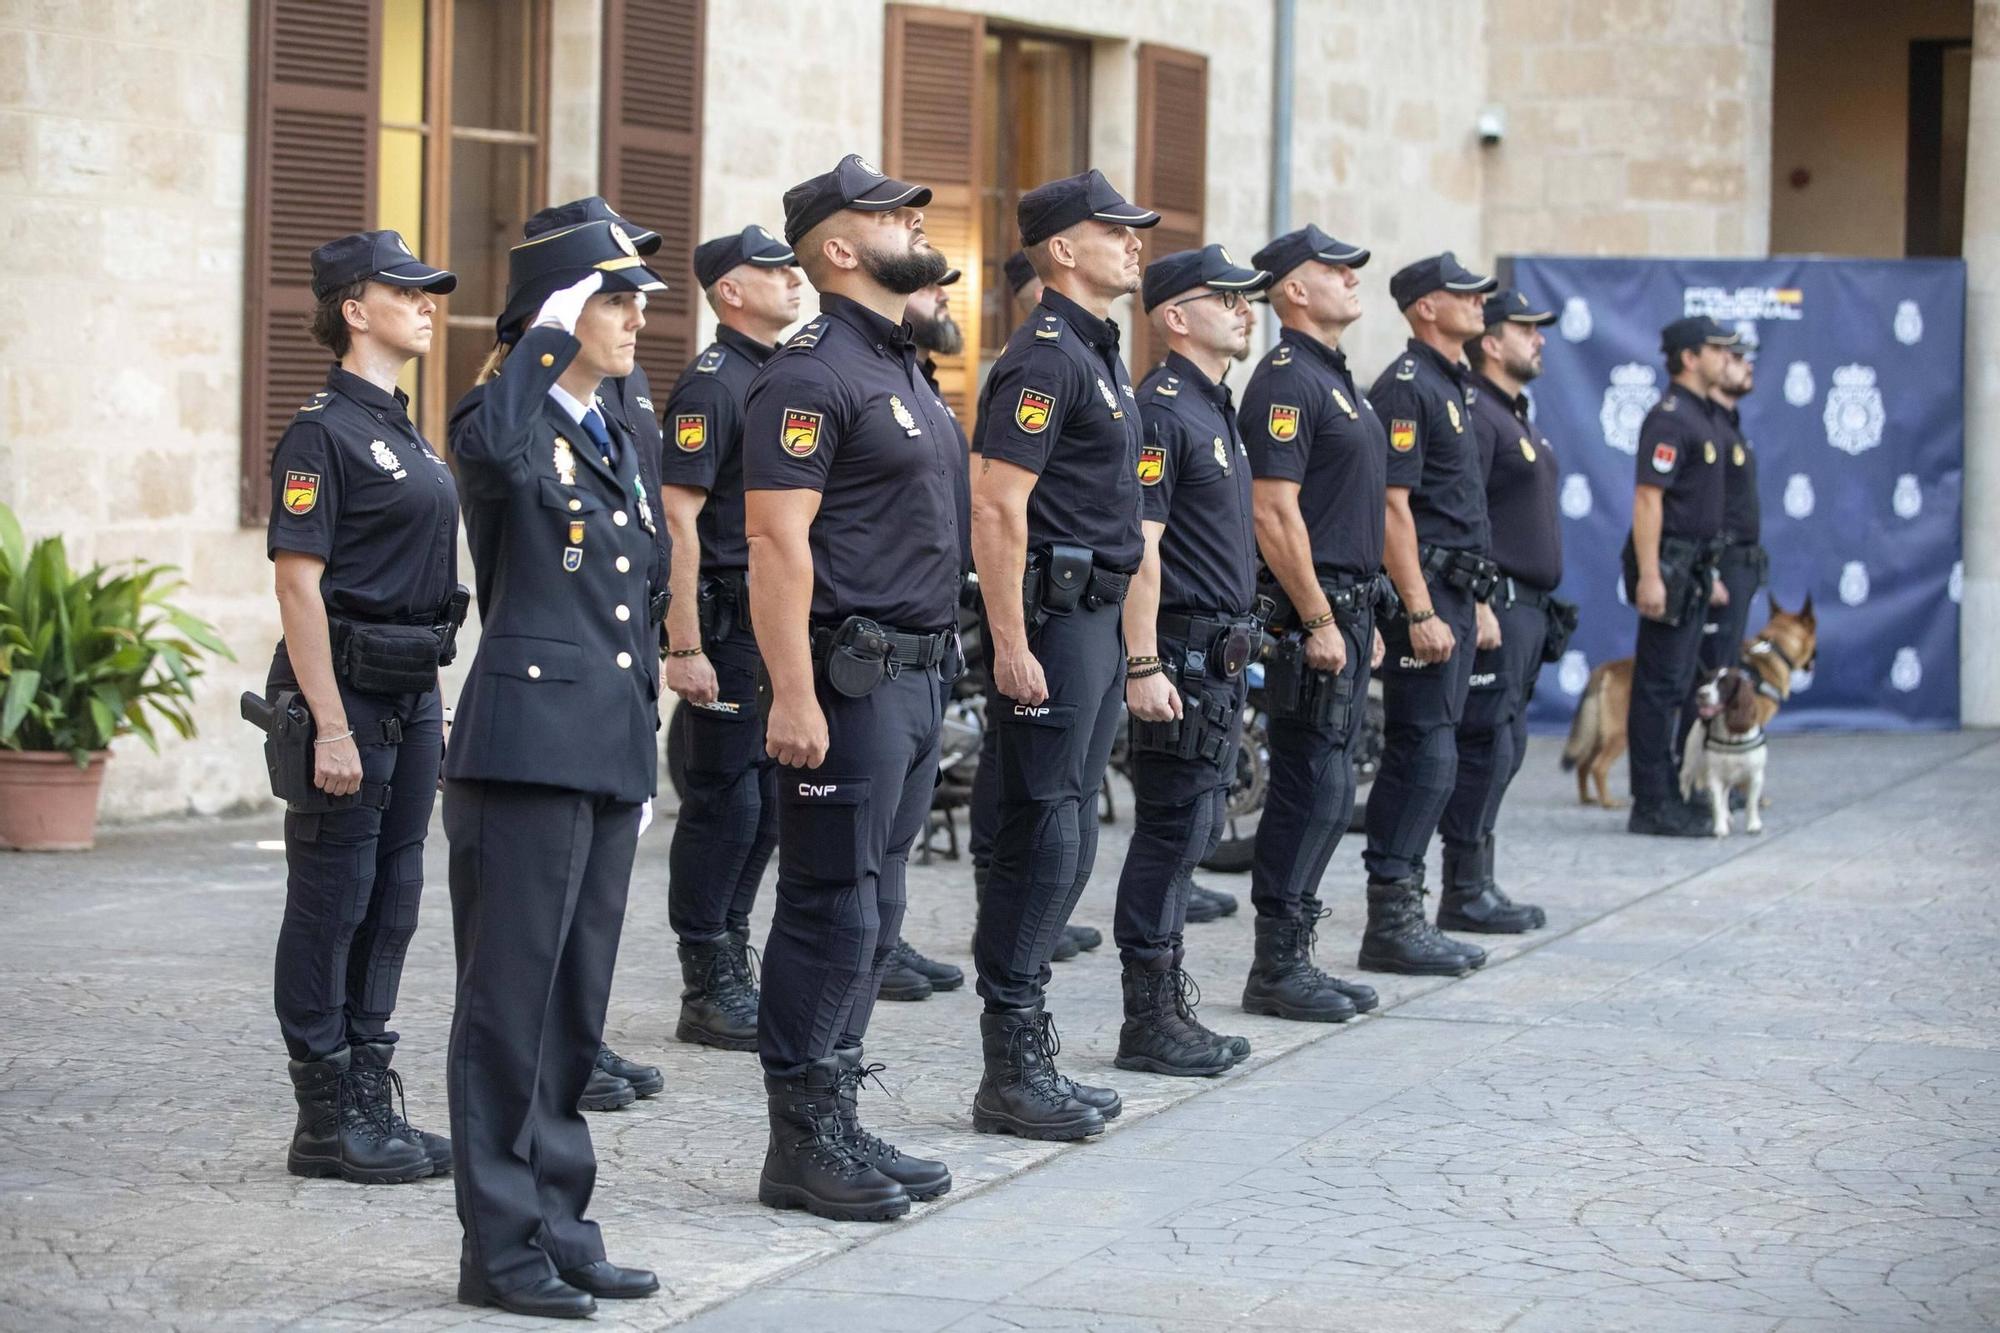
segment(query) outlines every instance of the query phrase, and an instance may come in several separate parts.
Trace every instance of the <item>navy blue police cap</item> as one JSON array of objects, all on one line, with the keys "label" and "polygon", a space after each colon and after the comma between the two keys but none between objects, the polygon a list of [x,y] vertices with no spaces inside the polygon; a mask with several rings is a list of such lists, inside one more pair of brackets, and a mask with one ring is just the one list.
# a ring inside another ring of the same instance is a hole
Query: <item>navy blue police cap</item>
[{"label": "navy blue police cap", "polygon": [[1697,348],[1706,345],[1735,348],[1739,342],[1739,334],[1724,328],[1711,317],[1703,315],[1685,317],[1670,323],[1662,329],[1662,350],[1666,353]]},{"label": "navy blue police cap", "polygon": [[1277,237],[1253,255],[1251,263],[1272,273],[1274,281],[1284,277],[1308,260],[1358,269],[1369,261],[1372,253],[1366,249],[1337,240],[1313,224],[1308,225]]},{"label": "navy blue police cap", "polygon": [[660,248],[663,239],[659,233],[643,228],[619,215],[602,197],[593,195],[567,203],[542,209],[528,219],[523,228],[524,239],[531,240],[556,230],[586,222],[601,221],[616,223],[622,228],[641,256],[650,256]]},{"label": "navy blue police cap", "polygon": [[1456,293],[1485,293],[1493,291],[1498,285],[1494,278],[1477,274],[1465,268],[1449,250],[1440,254],[1415,261],[1396,272],[1390,280],[1390,292],[1400,310],[1406,310],[1419,299],[1440,290]]},{"label": "navy blue police cap", "polygon": [[693,269],[698,283],[704,290],[740,264],[769,268],[792,266],[797,264],[794,250],[755,223],[740,232],[707,240],[696,247],[693,256]]},{"label": "navy blue police cap", "polygon": [[960,281],[963,271],[956,267],[948,267],[945,272],[934,285],[942,287],[952,285]]},{"label": "navy blue police cap", "polygon": [[602,274],[601,292],[612,293],[626,291],[655,292],[668,290],[666,282],[643,262],[636,245],[620,223],[596,219],[551,231],[514,246],[509,253],[509,282],[506,306],[496,322],[496,331],[504,341],[518,335],[521,326],[539,310],[546,298],[595,272]]},{"label": "navy blue police cap", "polygon": [[1036,280],[1037,276],[1030,261],[1024,251],[1016,251],[1004,261],[1003,271],[1010,294],[1017,294],[1031,282]]},{"label": "navy blue police cap", "polygon": [[1256,292],[1269,284],[1271,274],[1260,268],[1244,268],[1236,265],[1222,244],[1211,244],[1201,249],[1176,252],[1153,261],[1144,271],[1141,296],[1144,310],[1150,312],[1164,302],[1198,287],[1243,293]]},{"label": "navy blue police cap", "polygon": [[1516,323],[1539,327],[1555,323],[1557,315],[1532,301],[1521,291],[1514,289],[1501,289],[1488,296],[1484,305],[1485,327],[1490,330],[1504,323]]},{"label": "navy blue police cap", "polygon": [[390,229],[350,234],[321,245],[311,253],[312,287],[315,298],[321,300],[355,283],[373,280],[393,285],[419,288],[429,293],[446,294],[455,289],[458,280],[453,273],[430,266],[417,259],[399,233]]},{"label": "navy blue police cap", "polygon": [[1128,202],[1096,168],[1080,174],[1040,185],[1023,194],[1017,206],[1017,218],[1022,246],[1033,246],[1081,222],[1090,219],[1142,229],[1158,225],[1161,215]]},{"label": "navy blue police cap", "polygon": [[880,213],[902,207],[923,207],[932,200],[931,189],[889,178],[857,153],[842,158],[833,170],[791,186],[784,196],[786,242],[795,246],[809,231],[835,213],[847,209]]}]

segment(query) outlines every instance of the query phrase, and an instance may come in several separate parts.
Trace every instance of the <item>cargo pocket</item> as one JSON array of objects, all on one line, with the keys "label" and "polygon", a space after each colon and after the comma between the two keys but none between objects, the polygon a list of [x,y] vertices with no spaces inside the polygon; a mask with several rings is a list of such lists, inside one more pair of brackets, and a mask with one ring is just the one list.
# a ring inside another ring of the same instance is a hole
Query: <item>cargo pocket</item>
[{"label": "cargo pocket", "polygon": [[735,774],[753,765],[763,751],[762,728],[757,725],[758,715],[756,700],[718,700],[714,704],[704,705],[683,702],[682,706],[690,710],[684,733],[684,759],[688,772],[715,775]]},{"label": "cargo pocket", "polygon": [[1003,799],[1013,802],[1061,800],[1069,786],[1072,747],[1084,744],[1087,738],[1073,736],[1078,708],[1075,704],[1029,705],[1011,702],[1001,697],[994,721],[999,730]]},{"label": "cargo pocket", "polygon": [[865,825],[870,813],[870,779],[824,776],[809,770],[786,769],[779,774],[779,841],[782,866],[812,880],[833,884],[852,884],[861,878],[867,835]]}]

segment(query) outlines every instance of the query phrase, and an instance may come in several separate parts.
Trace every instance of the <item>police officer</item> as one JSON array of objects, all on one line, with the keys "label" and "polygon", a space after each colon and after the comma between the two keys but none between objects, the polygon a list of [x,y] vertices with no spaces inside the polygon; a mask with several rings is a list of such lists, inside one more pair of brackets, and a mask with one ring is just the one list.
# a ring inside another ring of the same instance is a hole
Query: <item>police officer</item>
[{"label": "police officer", "polygon": [[1706,316],[1689,316],[1665,326],[1661,340],[1672,385],[1642,423],[1637,456],[1632,528],[1623,553],[1625,588],[1639,618],[1628,728],[1633,801],[1627,831],[1662,836],[1709,836],[1713,826],[1707,807],[1682,799],[1678,785],[1680,717],[1696,679],[1706,607],[1713,601],[1726,603],[1727,587],[1713,578],[1714,560],[1724,544],[1726,468],[1722,445],[1727,420],[1711,395],[1724,378],[1737,337]]},{"label": "police officer", "polygon": [[668,587],[638,438],[595,406],[604,380],[631,374],[646,292],[665,290],[620,224],[599,219],[551,231],[513,248],[499,348],[452,416],[451,441],[476,571],[483,635],[460,701],[461,724],[448,756],[445,800],[458,978],[448,1071],[462,1249],[459,1299],[528,1315],[585,1317],[595,1298],[645,1297],[659,1288],[654,1274],[608,1263],[596,1223],[585,1220],[597,1169],[588,1128],[577,1106],[597,1059],[643,804],[655,792],[659,626]]},{"label": "police officer", "polygon": [[962,465],[956,429],[922,378],[904,312],[910,295],[940,279],[947,266],[922,231],[929,189],[888,178],[856,155],[785,193],[785,234],[821,300],[821,311],[763,368],[748,394],[743,443],[753,622],[772,686],[767,747],[779,765],[778,898],[765,957],[759,1036],[771,1126],[759,1201],[843,1220],[887,1220],[952,1187],[944,1164],[905,1156],[860,1126],[856,1101],[863,1076],[862,1044],[888,954],[899,935],[909,849],[925,827],[935,784],[945,691],[958,668],[955,619],[961,548],[953,471]]},{"label": "police officer", "polygon": [[1384,751],[1366,811],[1369,918],[1359,957],[1363,969],[1418,974],[1461,975],[1485,962],[1485,951],[1452,940],[1431,927],[1423,907],[1426,849],[1454,786],[1456,762],[1455,735],[1471,674],[1478,609],[1494,583],[1483,480],[1465,392],[1467,372],[1461,361],[1463,343],[1484,331],[1483,296],[1497,285],[1492,278],[1472,273],[1449,252],[1410,263],[1391,277],[1390,291],[1413,331],[1405,354],[1385,368],[1369,393],[1375,410],[1389,425],[1384,564],[1402,601],[1402,614],[1384,625]]},{"label": "police officer", "polygon": [[1032,313],[1040,301],[1044,284],[1024,251],[1017,250],[1004,261],[1003,270],[1007,288],[1019,312],[1024,316]]},{"label": "police officer", "polygon": [[1726,603],[1710,605],[1704,627],[1700,667],[1707,672],[1736,665],[1741,657],[1748,619],[1755,596],[1768,580],[1768,555],[1761,543],[1761,510],[1754,445],[1742,434],[1740,401],[1754,389],[1755,344],[1739,335],[1740,345],[1729,350],[1723,375],[1710,395],[1721,410],[1717,445],[1724,457],[1724,542],[1715,574],[1726,590]]},{"label": "police officer", "polygon": [[1143,553],[1137,466],[1144,431],[1109,306],[1141,285],[1139,230],[1157,225],[1160,215],[1129,203],[1095,169],[1027,191],[1017,205],[1021,241],[1046,289],[1033,315],[1014,331],[983,388],[975,433],[974,552],[991,637],[994,683],[988,718],[998,731],[999,823],[989,882],[979,908],[973,955],[986,1010],[980,1018],[985,1069],[972,1111],[975,1131],[1061,1140],[1096,1134],[1121,1108],[1116,1092],[1071,1083],[1054,1070],[1055,1034],[1043,1000],[1050,956],[1088,878],[1096,849],[1096,801],[1120,716],[1125,670],[1119,608]]},{"label": "police officer", "polygon": [[[451,1170],[450,1142],[409,1126],[392,1108],[390,1064],[398,1034],[388,1030],[422,889],[422,861],[443,743],[437,671],[456,589],[457,500],[448,470],[410,421],[398,374],[431,347],[437,296],[454,290],[456,277],[418,261],[397,232],[377,231],[341,237],[312,252],[313,337],[336,358],[323,390],[302,406],[274,450],[268,544],[283,629],[269,672],[267,697],[301,694],[314,720],[313,784],[327,798],[285,815],[287,893],[276,958],[275,1007],[289,1056],[299,1115],[287,1162],[290,1173],[374,1183],[410,1181]],[[414,661],[380,660],[407,643],[416,649]]]},{"label": "police officer", "polygon": [[[594,404],[609,418],[637,437],[640,471],[650,491],[658,486],[657,468],[662,446],[661,427],[645,371],[635,360],[630,374],[604,380]],[[609,1047],[603,1046],[579,1104],[587,1111],[618,1110],[640,1098],[656,1095],[665,1088],[664,1076],[660,1068],[624,1059]],[[590,196],[536,212],[523,224],[524,241],[585,222],[602,221],[619,225],[641,258],[653,256],[663,243],[660,234],[625,220],[600,196]],[[660,548],[657,560],[667,559],[667,528],[656,522],[654,535]]]},{"label": "police officer", "polygon": [[1251,261],[1275,275],[1267,296],[1283,332],[1248,380],[1240,419],[1252,474],[1256,533],[1261,556],[1260,590],[1275,603],[1270,629],[1279,642],[1265,669],[1270,775],[1251,868],[1256,950],[1241,1001],[1246,1012],[1304,1021],[1341,1022],[1378,1006],[1374,989],[1324,974],[1313,962],[1312,947],[1321,909],[1317,886],[1351,817],[1354,798],[1353,743],[1364,717],[1370,669],[1381,653],[1376,625],[1383,537],[1386,434],[1338,345],[1362,312],[1358,273],[1371,254],[1310,224],[1270,241]]},{"label": "police officer", "polygon": [[670,851],[669,920],[677,938],[683,983],[677,1038],[733,1051],[755,1051],[759,997],[748,963],[749,914],[776,839],[776,769],[766,751],[758,683],[762,669],[749,619],[741,441],[744,403],[750,384],[798,313],[800,280],[793,250],[758,225],[697,245],[692,269],[718,322],[716,337],[683,371],[666,402],[665,419],[672,444],[662,450],[662,509],[671,539],[674,596],[668,610],[665,683],[689,708],[678,733],[687,778]]},{"label": "police officer", "polygon": [[1145,439],[1135,468],[1144,502],[1144,556],[1125,603],[1126,674],[1135,812],[1132,837],[1118,882],[1114,934],[1120,948],[1124,1016],[1115,1063],[1120,1068],[1171,1075],[1206,1076],[1222,1073],[1250,1053],[1247,1040],[1217,1036],[1194,1017],[1199,991],[1181,965],[1189,873],[1219,842],[1240,740],[1248,663],[1263,631],[1255,618],[1250,474],[1224,375],[1248,332],[1239,312],[1270,274],[1236,265],[1220,244],[1165,256],[1146,267],[1141,298],[1169,350],[1164,362],[1138,389]]},{"label": "police officer", "polygon": [[1502,290],[1485,299],[1485,332],[1464,345],[1471,372],[1466,394],[1484,475],[1491,534],[1490,554],[1501,576],[1489,606],[1457,735],[1458,774],[1440,825],[1445,863],[1436,924],[1442,929],[1492,933],[1521,933],[1546,924],[1541,908],[1512,902],[1494,880],[1494,828],[1502,798],[1525,756],[1527,711],[1549,638],[1554,590],[1562,576],[1559,500],[1560,470],[1554,449],[1530,420],[1525,386],[1542,372],[1543,328],[1557,318],[1517,290]]}]

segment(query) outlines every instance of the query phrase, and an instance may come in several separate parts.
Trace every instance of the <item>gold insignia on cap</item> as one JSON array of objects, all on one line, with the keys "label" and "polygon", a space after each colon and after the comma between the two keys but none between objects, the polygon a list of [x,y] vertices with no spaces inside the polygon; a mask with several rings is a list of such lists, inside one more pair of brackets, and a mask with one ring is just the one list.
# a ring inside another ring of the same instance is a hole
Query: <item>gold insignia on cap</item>
[{"label": "gold insignia on cap", "polygon": [[612,224],[609,228],[610,235],[621,251],[628,256],[636,258],[638,254],[636,247],[626,232],[618,224]]}]

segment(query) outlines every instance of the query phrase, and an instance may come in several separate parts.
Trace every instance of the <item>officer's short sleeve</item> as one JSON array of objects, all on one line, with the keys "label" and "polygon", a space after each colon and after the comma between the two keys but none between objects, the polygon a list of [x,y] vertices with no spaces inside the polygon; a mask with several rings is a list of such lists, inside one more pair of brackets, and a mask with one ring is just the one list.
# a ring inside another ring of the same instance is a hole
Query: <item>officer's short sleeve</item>
[{"label": "officer's short sleeve", "polygon": [[1070,360],[1055,346],[1030,343],[995,364],[988,383],[985,412],[978,428],[982,457],[1012,463],[1038,475],[1043,471],[1066,418],[1084,407]]},{"label": "officer's short sleeve", "polygon": [[1143,520],[1164,523],[1168,521],[1173,491],[1181,470],[1186,446],[1186,435],[1177,416],[1163,406],[1149,402],[1140,407],[1145,434],[1136,471],[1141,485]]},{"label": "officer's short sleeve", "polygon": [[1648,415],[1642,426],[1636,461],[1636,484],[1670,490],[1687,460],[1688,448],[1685,431],[1681,423],[1673,414],[1656,409]]},{"label": "officer's short sleeve", "polygon": [[1371,403],[1386,429],[1388,442],[1386,486],[1416,490],[1421,482],[1424,452],[1427,442],[1428,419],[1426,405],[1413,380],[1391,380],[1379,382],[1369,395]]},{"label": "officer's short sleeve", "polygon": [[1237,420],[1253,477],[1303,483],[1306,475],[1320,404],[1308,380],[1294,368],[1265,366],[1254,375],[1247,386]]},{"label": "officer's short sleeve", "polygon": [[738,411],[732,394],[713,375],[689,372],[676,386],[665,407],[661,473],[663,484],[712,489],[724,454],[737,441]]},{"label": "officer's short sleeve", "polygon": [[775,359],[752,385],[746,397],[741,444],[745,490],[822,490],[845,424],[844,394],[835,371],[824,362],[805,354]]},{"label": "officer's short sleeve", "polygon": [[330,560],[341,508],[341,479],[334,441],[322,423],[312,420],[299,420],[289,426],[274,452],[271,477],[272,499],[267,535],[267,555],[274,559],[278,551],[289,551]]}]

